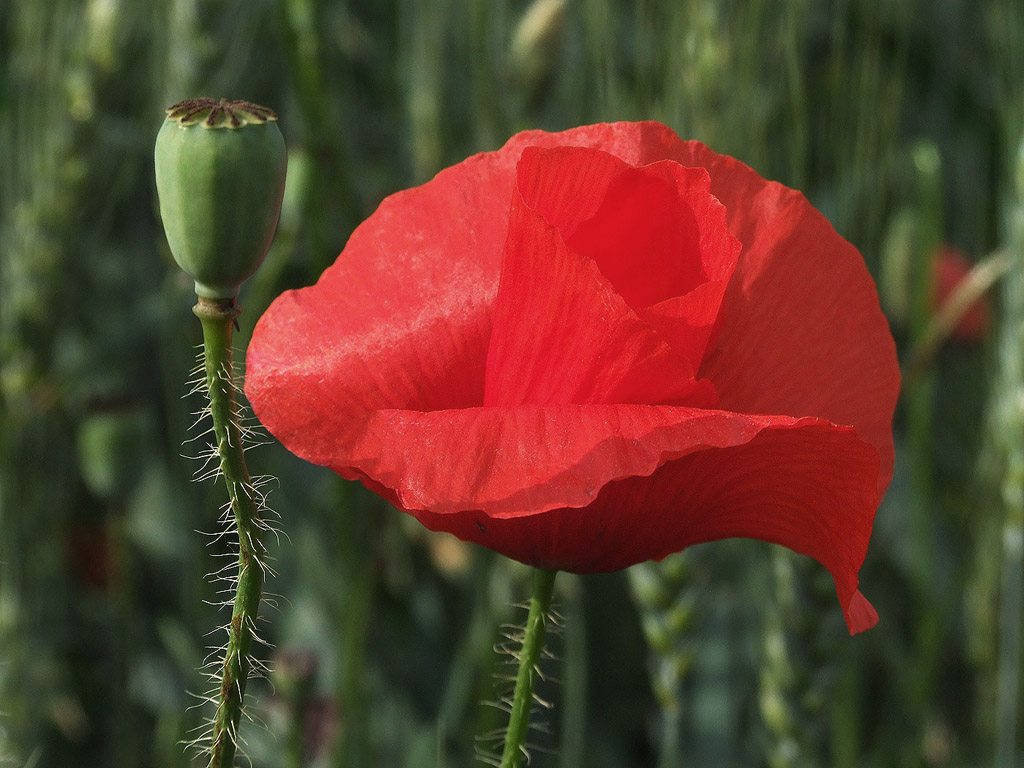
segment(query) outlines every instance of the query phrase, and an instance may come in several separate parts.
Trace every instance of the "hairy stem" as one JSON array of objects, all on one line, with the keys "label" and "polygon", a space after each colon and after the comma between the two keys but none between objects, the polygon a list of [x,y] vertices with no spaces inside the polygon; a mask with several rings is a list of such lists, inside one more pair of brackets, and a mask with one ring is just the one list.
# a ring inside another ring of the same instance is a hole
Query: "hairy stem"
[{"label": "hairy stem", "polygon": [[538,664],[542,652],[556,571],[535,569],[533,575],[533,588],[523,640],[509,721],[500,768],[518,768],[525,753],[525,743],[533,697],[534,686],[538,675]]},{"label": "hairy stem", "polygon": [[202,322],[204,338],[205,373],[221,471],[225,480],[239,540],[238,576],[227,645],[222,665],[216,713],[214,718],[209,768],[231,768],[237,745],[237,735],[245,689],[250,667],[249,655],[264,581],[262,532],[258,506],[244,459],[234,386],[231,340],[233,325],[240,311],[234,300],[210,300],[201,298],[193,310]]}]

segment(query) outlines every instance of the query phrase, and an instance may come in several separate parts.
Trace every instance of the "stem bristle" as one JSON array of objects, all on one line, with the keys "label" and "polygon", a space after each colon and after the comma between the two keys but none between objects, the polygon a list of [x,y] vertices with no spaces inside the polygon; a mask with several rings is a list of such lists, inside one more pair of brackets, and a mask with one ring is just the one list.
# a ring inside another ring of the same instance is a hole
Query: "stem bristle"
[{"label": "stem bristle", "polygon": [[[198,702],[188,709],[214,710],[214,714],[203,718],[192,739],[183,744],[187,750],[210,757],[211,765],[231,766],[233,753],[252,764],[245,752],[245,740],[239,733],[241,717],[258,727],[265,727],[249,708],[241,705],[248,679],[269,677],[268,663],[251,653],[254,643],[272,651],[273,645],[259,633],[251,611],[237,615],[237,594],[241,580],[255,581],[259,593],[256,606],[266,603],[276,608],[277,602],[262,595],[262,582],[276,574],[270,563],[271,558],[262,540],[263,533],[272,533],[280,543],[280,515],[270,509],[267,498],[275,478],[269,475],[249,477],[241,457],[241,475],[234,468],[228,478],[223,450],[239,456],[244,448],[268,442],[247,408],[241,405],[242,392],[239,380],[232,373],[229,329],[226,346],[221,349],[222,362],[209,368],[202,355],[186,396],[203,396],[204,404],[196,413],[187,442],[201,445],[195,460],[200,463],[192,478],[199,483],[225,477],[230,499],[218,509],[217,530],[204,532],[211,557],[228,561],[207,575],[207,582],[216,587],[213,600],[203,601],[219,610],[229,606],[236,614],[231,621],[212,630],[208,636],[224,631],[224,642],[211,644],[198,672],[209,681],[210,687],[204,694],[191,694]],[[211,397],[211,386],[219,390],[222,424],[225,399],[229,407],[226,427],[217,424]],[[245,516],[246,530],[239,531],[239,503]],[[225,715],[223,709],[230,704],[235,715]],[[208,331],[204,316],[204,337]]]},{"label": "stem bristle", "polygon": [[[510,669],[507,673],[499,671],[491,675],[497,683],[496,698],[480,703],[512,717],[515,703],[515,687],[519,676],[524,653],[524,643],[527,639],[529,615],[531,604],[527,602],[510,606],[526,613],[522,623],[506,623],[499,626],[499,640],[493,644],[494,652],[502,656],[498,666]],[[509,734],[509,727],[501,727],[477,736],[474,751],[475,761],[501,768],[506,757],[501,754]],[[525,733],[539,733],[549,737],[552,731],[549,722],[537,719],[538,714],[553,711],[553,703],[530,690],[528,704],[530,721],[526,724]],[[542,671],[542,661],[558,659],[544,647],[535,656],[535,662],[530,665],[534,680],[549,685],[559,685],[560,681]],[[551,753],[550,749],[525,740],[517,749],[522,756],[520,764],[527,765],[531,763],[531,751]],[[550,624],[554,630],[551,634],[560,634],[560,626],[564,619],[548,607],[543,611],[544,625]]]}]

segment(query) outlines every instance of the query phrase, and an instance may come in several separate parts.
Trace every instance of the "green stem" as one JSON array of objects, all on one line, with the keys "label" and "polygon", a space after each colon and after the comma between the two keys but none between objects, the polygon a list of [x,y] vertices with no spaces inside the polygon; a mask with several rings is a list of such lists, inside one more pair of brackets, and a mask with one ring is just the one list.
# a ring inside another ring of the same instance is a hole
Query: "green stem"
[{"label": "green stem", "polygon": [[556,571],[535,569],[533,575],[533,587],[523,639],[510,716],[500,768],[519,768],[524,752],[535,683],[538,676],[538,663],[541,657]]},{"label": "green stem", "polygon": [[678,768],[682,763],[680,754],[682,741],[681,735],[682,708],[677,701],[673,704],[661,704],[662,730],[659,763],[659,768]]},{"label": "green stem", "polygon": [[214,720],[209,768],[229,768],[233,765],[243,698],[250,667],[249,655],[254,635],[254,628],[264,580],[262,526],[250,476],[245,465],[234,385],[231,341],[233,325],[240,311],[234,299],[214,300],[200,298],[193,311],[202,322],[204,338],[205,373],[221,470],[225,479],[239,539],[239,570],[227,645],[222,666],[217,708]]}]

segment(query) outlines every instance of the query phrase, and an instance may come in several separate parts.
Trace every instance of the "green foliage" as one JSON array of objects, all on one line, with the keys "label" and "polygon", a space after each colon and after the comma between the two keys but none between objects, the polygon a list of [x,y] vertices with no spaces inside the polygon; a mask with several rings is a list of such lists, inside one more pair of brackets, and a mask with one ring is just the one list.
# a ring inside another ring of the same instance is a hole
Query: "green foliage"
[{"label": "green foliage", "polygon": [[[206,440],[189,427],[201,401],[184,395],[199,336],[190,281],[175,269],[158,220],[151,151],[167,106],[192,95],[250,100],[276,109],[288,151],[289,173],[277,238],[261,271],[242,289],[239,346],[277,293],[313,281],[383,197],[530,126],[557,129],[598,120],[656,118],[805,192],[882,276],[903,359],[928,332],[930,247],[948,241],[977,259],[1003,248],[1015,266],[1003,280],[991,338],[942,344],[906,390],[897,421],[898,471],[879,517],[861,583],[883,618],[877,629],[851,640],[815,565],[750,541],[708,545],[637,573],[633,593],[621,575],[565,581],[562,680],[551,718],[557,753],[534,752],[534,766],[620,768],[661,765],[1008,766],[1021,761],[1021,466],[1022,213],[1018,155],[1024,135],[1024,10],[1015,0],[841,1],[407,0],[326,2],[315,0],[12,0],[0,4],[0,650],[0,766],[189,766],[182,745],[209,712],[190,709],[217,615],[218,589],[203,578],[229,549],[217,538],[204,547],[195,531],[216,534],[221,492],[214,484],[190,482]],[[253,765],[444,767],[472,764],[474,737],[502,726],[502,715],[477,704],[495,698],[497,628],[528,589],[523,569],[425,532],[368,494],[269,445],[251,453],[250,467],[281,482],[272,500],[288,538],[268,542],[279,600],[260,626],[278,685],[252,681],[252,710],[266,725],[242,724]]]}]

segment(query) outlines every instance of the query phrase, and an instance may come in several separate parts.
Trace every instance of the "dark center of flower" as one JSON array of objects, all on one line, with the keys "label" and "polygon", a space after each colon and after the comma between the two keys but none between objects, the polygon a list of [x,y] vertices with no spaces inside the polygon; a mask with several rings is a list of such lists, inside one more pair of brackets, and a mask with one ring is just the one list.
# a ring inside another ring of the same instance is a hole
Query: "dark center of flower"
[{"label": "dark center of flower", "polygon": [[229,101],[222,98],[218,101],[207,97],[184,100],[166,109],[168,119],[176,122],[184,128],[201,123],[205,129],[224,128],[237,129],[249,124],[260,125],[279,119],[277,114],[269,108],[242,100]]}]

